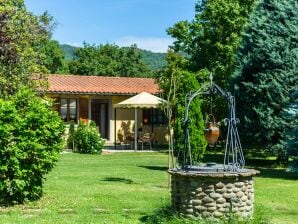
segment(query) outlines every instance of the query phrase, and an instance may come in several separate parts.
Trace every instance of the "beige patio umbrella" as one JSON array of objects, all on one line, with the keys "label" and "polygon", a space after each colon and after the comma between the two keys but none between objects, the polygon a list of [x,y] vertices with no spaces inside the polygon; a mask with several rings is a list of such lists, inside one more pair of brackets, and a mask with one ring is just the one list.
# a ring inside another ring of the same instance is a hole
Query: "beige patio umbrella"
[{"label": "beige patio umbrella", "polygon": [[125,100],[119,103],[114,105],[115,108],[119,108],[134,109],[135,111],[135,128],[134,126],[135,132],[135,136],[134,134],[135,139],[134,140],[135,150],[137,150],[137,109],[140,108],[140,109],[145,108],[156,108],[162,104],[166,102],[164,99],[158,97],[146,92],[143,92],[139,94]]}]

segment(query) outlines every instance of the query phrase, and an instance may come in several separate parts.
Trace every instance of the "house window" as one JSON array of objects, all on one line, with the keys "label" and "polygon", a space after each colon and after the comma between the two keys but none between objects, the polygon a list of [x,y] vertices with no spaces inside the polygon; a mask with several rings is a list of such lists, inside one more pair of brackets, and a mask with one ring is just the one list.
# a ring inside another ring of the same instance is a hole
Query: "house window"
[{"label": "house window", "polygon": [[68,122],[72,120],[76,122],[77,118],[77,103],[76,99],[71,99],[61,98],[60,107],[60,112],[62,119],[66,122]]},{"label": "house window", "polygon": [[162,110],[158,109],[144,109],[143,112],[143,123],[144,125],[155,124],[165,124],[167,123],[167,119],[164,112]]}]

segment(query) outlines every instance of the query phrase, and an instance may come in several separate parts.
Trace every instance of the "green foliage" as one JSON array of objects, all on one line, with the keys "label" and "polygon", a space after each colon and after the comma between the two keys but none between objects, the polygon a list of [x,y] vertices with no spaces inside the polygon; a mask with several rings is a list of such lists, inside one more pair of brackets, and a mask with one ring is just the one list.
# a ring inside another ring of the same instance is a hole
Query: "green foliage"
[{"label": "green foliage", "polygon": [[[175,113],[174,136],[175,142],[174,146],[176,151],[183,149],[184,145],[184,139],[182,118],[184,117],[186,108],[185,107],[185,103],[184,99],[185,95],[192,91],[199,89],[199,86],[195,78],[194,74],[185,71],[180,74],[181,76],[181,80],[179,88],[180,89],[179,94],[177,94],[178,101]],[[189,127],[190,143],[191,147],[192,159],[195,161],[200,161],[202,158],[207,145],[203,135],[204,125],[203,117],[201,111],[201,107],[200,100],[201,99],[197,98],[192,101],[190,108],[189,115],[190,122]],[[181,162],[182,155],[178,158]],[[188,154],[187,159],[188,161]]]},{"label": "green foliage", "polygon": [[288,121],[283,115],[285,111],[291,103],[291,95],[297,89],[298,79],[298,74],[297,70],[298,64],[298,2],[295,0],[265,0],[260,3],[250,20],[250,23],[246,31],[241,49],[238,56],[239,60],[238,67],[235,73],[235,78],[233,85],[236,93],[238,113],[241,121],[239,130],[241,131],[242,141],[248,146],[274,150],[278,155],[280,160],[287,161],[287,156],[285,152],[286,134],[293,127],[293,123]]},{"label": "green foliage", "polygon": [[27,11],[23,0],[8,0],[6,1],[0,1],[0,93],[1,97],[5,97],[16,92],[24,85],[28,86],[30,83],[29,75],[35,73],[46,72],[46,68],[42,64],[42,54],[37,50],[41,43],[48,38],[48,33],[44,26],[42,26],[42,20],[28,12]]},{"label": "green foliage", "polygon": [[142,60],[139,52],[135,45],[125,48],[120,48],[115,45],[106,44],[97,46],[84,43],[84,48],[78,48],[75,52],[75,59],[69,63],[69,71],[73,74],[87,75],[110,76],[138,77],[145,77],[151,75],[149,70]]},{"label": "green foliage", "polygon": [[58,158],[59,153],[63,147],[62,135],[64,130],[64,126],[60,118],[56,112],[52,111],[51,106],[48,102],[34,95],[30,90],[22,89],[14,96],[9,100],[0,100],[0,183],[0,204],[8,204],[21,203],[27,200],[33,200],[39,198],[42,194],[42,185],[44,177],[53,167]]},{"label": "green foliage", "polygon": [[21,203],[27,200],[32,200],[40,197],[42,193],[42,184],[44,177],[53,167],[58,158],[58,154],[62,147],[62,140],[61,136],[64,130],[63,124],[57,114],[51,110],[51,106],[44,100],[37,97],[29,90],[24,87],[32,87],[33,83],[30,77],[32,73],[45,73],[47,70],[43,63],[44,55],[40,49],[42,45],[50,38],[51,26],[48,22],[51,17],[46,13],[39,17],[35,16],[27,11],[23,0],[7,0],[5,1],[0,1],[0,95],[2,99],[0,101],[0,147],[0,204],[8,204]]},{"label": "green foliage", "polygon": [[166,54],[164,53],[157,53],[146,50],[139,49],[141,56],[142,61],[153,71],[157,71],[161,69],[166,66],[166,59],[165,61]]},{"label": "green foliage", "polygon": [[286,151],[287,155],[292,157],[293,159],[292,163],[290,165],[289,170],[294,172],[298,172],[298,90],[296,89],[293,95],[291,102],[289,106],[286,110],[284,114],[284,116],[287,120],[288,122],[292,123],[292,129],[288,130],[287,134],[286,143]]},{"label": "green foliage", "polygon": [[74,140],[75,128],[75,124],[73,120],[71,120],[69,124],[69,131],[67,140],[67,144],[68,148],[74,150]]},{"label": "green foliage", "polygon": [[50,73],[55,74],[63,74],[68,73],[68,69],[67,64],[65,57],[64,51],[61,48],[58,41],[47,39],[40,46],[40,51],[43,55],[43,65],[47,68]]},{"label": "green foliage", "polygon": [[[150,70],[151,71],[156,71],[162,69],[166,64],[165,58],[166,54],[164,53],[157,53],[146,50],[140,49],[138,47],[137,51],[139,51],[141,58],[141,59],[144,63]],[[67,61],[71,61],[75,59],[75,53],[79,47],[75,47],[70,45],[64,44],[60,45],[60,46],[64,53]]]},{"label": "green foliage", "polygon": [[91,122],[89,125],[82,122],[80,122],[76,131],[74,135],[74,140],[76,149],[81,153],[100,154],[105,144],[105,143],[104,139],[102,139],[99,132],[98,131],[94,122]]},{"label": "green foliage", "polygon": [[34,46],[35,50],[41,55],[41,62],[40,62],[47,70],[47,72],[54,73],[68,73],[68,69],[66,61],[64,52],[61,48],[58,41],[54,40],[51,39],[52,33],[56,25],[55,21],[54,23],[54,18],[47,11],[42,14],[43,15],[37,16],[39,22],[39,26],[41,27],[43,32],[46,37],[38,44]]},{"label": "green foliage", "polygon": [[[174,124],[174,147],[175,153],[178,157],[178,161],[181,163],[183,159],[184,144],[184,140],[183,125],[182,120],[185,115],[185,95],[200,88],[196,78],[196,74],[182,69],[186,67],[185,66],[186,60],[179,55],[169,51],[167,58],[167,67],[161,71],[158,82],[163,91],[167,100],[167,96],[171,91],[175,91],[175,95],[174,99],[171,99],[171,103],[174,110],[175,123]],[[195,98],[190,106],[189,117],[191,121],[189,125],[190,137],[190,141],[192,153],[192,159],[195,161],[200,161],[202,158],[207,144],[203,136],[203,132],[204,126],[203,118],[200,107],[200,98]],[[187,160],[189,159],[189,155],[187,155]]]},{"label": "green foliage", "polygon": [[189,56],[190,64],[189,68],[193,71],[199,71],[203,69],[207,69],[214,72],[214,79],[216,83],[225,88],[227,81],[233,72],[236,61],[235,54],[240,45],[241,39],[241,34],[244,28],[250,13],[253,9],[254,4],[257,0],[212,0],[210,1],[204,0],[198,2],[196,5],[196,12],[195,19],[190,22],[188,21],[180,21],[172,27],[168,29],[168,33],[174,38],[176,38],[173,48],[176,52],[182,52]]}]

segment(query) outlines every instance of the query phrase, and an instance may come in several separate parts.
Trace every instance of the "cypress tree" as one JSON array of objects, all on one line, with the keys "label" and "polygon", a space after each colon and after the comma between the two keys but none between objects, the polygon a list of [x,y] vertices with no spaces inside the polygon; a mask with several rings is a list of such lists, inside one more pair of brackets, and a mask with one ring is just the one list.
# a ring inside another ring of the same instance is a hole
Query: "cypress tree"
[{"label": "cypress tree", "polygon": [[[181,77],[178,89],[177,97],[177,101],[175,114],[174,133],[174,150],[178,160],[181,165],[183,162],[184,154],[184,138],[186,137],[184,131],[184,124],[182,121],[185,117],[185,109],[186,111],[185,102],[185,96],[191,92],[194,92],[200,88],[200,86],[197,82],[195,74],[187,71],[181,71]],[[190,103],[189,118],[189,137],[191,153],[191,157],[194,162],[201,162],[207,145],[206,141],[203,136],[204,124],[203,116],[201,110],[201,101],[198,96]],[[185,153],[186,164],[191,164],[189,152]]]},{"label": "cypress tree", "polygon": [[242,46],[238,55],[238,66],[234,75],[233,86],[237,99],[239,116],[241,123],[242,141],[248,146],[265,149],[270,149],[277,153],[279,159],[287,160],[285,151],[286,133],[293,128],[293,123],[288,121],[283,112],[288,108],[291,102],[291,96],[297,87],[298,79],[298,0],[263,0],[258,6],[251,18],[245,33]]},{"label": "cypress tree", "polygon": [[[165,98],[167,99],[169,94],[175,92],[175,98],[170,100],[174,111],[175,122],[173,126],[174,134],[174,152],[179,163],[182,164],[184,159],[184,124],[182,120],[185,116],[185,96],[191,92],[198,90],[200,86],[197,80],[196,74],[185,70],[187,61],[181,55],[171,52],[167,53],[167,65],[160,73],[158,80],[159,85],[163,90]],[[192,159],[194,162],[198,162],[202,160],[207,144],[203,136],[204,124],[203,116],[201,110],[201,100],[198,96],[192,102],[190,106],[189,117],[190,123],[189,121],[190,148],[191,146]],[[186,156],[185,154],[186,163],[190,164],[190,156],[188,152]]]}]

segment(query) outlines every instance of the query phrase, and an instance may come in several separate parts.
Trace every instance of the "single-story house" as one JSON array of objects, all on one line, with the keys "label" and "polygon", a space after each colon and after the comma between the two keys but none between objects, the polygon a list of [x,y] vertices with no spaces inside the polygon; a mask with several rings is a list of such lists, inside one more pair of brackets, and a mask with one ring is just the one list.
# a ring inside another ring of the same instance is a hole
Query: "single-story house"
[{"label": "single-story house", "polygon": [[[55,99],[56,110],[58,111],[62,119],[68,124],[72,119],[77,125],[80,120],[86,123],[92,120],[95,122],[103,138],[105,138],[107,145],[113,145],[120,142],[124,139],[119,138],[119,133],[125,134],[134,132],[135,113],[133,109],[116,109],[114,105],[126,99],[142,92],[147,92],[156,95],[160,94],[160,90],[154,79],[148,78],[115,77],[97,76],[65,75],[50,74],[48,77],[48,87],[46,94],[50,97]],[[166,118],[162,110],[158,109],[138,109],[137,116],[138,117],[137,124],[141,133],[154,133],[154,137],[153,142],[161,144],[167,143]]]}]

